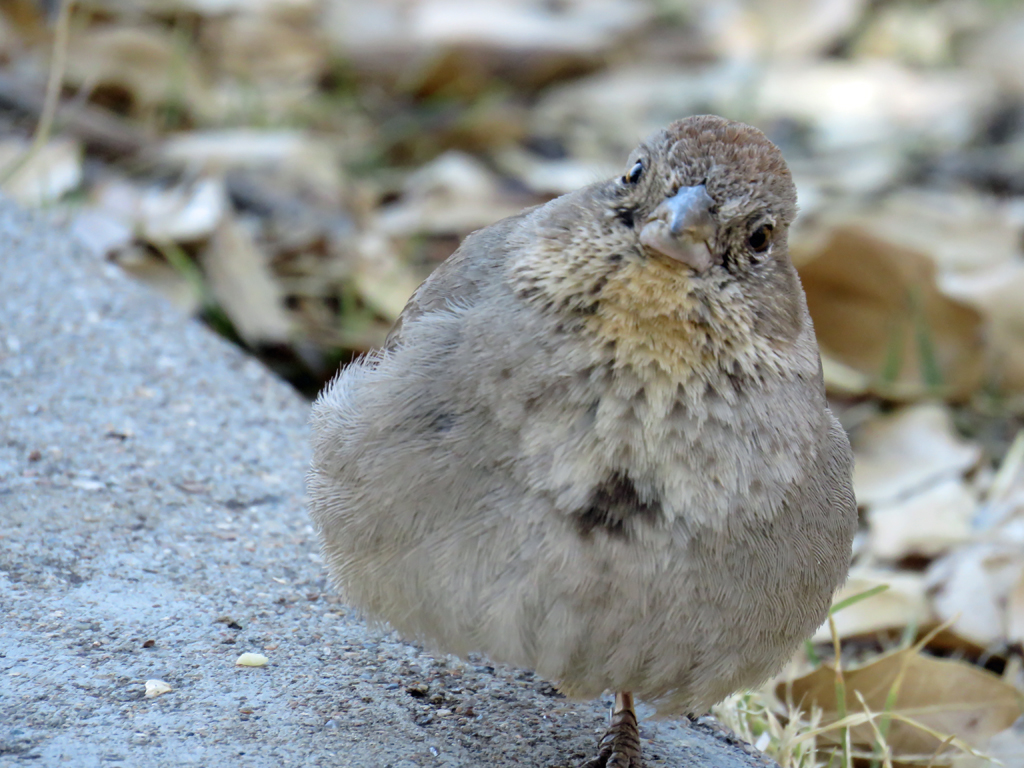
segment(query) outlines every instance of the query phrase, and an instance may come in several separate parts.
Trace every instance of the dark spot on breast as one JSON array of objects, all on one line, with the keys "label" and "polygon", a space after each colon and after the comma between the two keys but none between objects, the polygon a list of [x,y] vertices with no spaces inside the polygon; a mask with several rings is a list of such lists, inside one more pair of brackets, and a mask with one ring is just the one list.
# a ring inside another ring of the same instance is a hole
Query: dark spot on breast
[{"label": "dark spot on breast", "polygon": [[608,280],[608,276],[600,276],[589,288],[587,293],[591,296],[596,296],[603,290]]},{"label": "dark spot on breast", "polygon": [[629,534],[627,523],[645,522],[652,523],[661,515],[662,507],[659,500],[644,500],[632,480],[626,474],[615,472],[593,490],[588,505],[575,513],[578,530],[584,535],[589,535],[598,529],[604,530],[608,535],[623,537]]},{"label": "dark spot on breast", "polygon": [[628,208],[616,209],[616,218],[629,229],[634,229],[634,210]]},{"label": "dark spot on breast", "polygon": [[615,253],[608,257],[608,261],[611,263],[617,263],[622,262],[623,258],[622,254]]},{"label": "dark spot on breast", "polygon": [[447,413],[436,413],[433,417],[430,423],[430,429],[436,433],[447,433],[453,428],[456,422],[456,418],[453,414]]},{"label": "dark spot on breast", "polygon": [[517,294],[520,298],[528,300],[534,297],[540,292],[540,288],[535,285],[527,287],[517,290]]}]

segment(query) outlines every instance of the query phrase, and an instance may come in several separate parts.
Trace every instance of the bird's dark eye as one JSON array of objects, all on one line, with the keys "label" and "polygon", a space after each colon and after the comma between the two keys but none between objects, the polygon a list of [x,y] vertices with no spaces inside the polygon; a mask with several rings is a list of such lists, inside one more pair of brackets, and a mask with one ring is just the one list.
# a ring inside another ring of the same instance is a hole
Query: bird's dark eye
[{"label": "bird's dark eye", "polygon": [[638,160],[627,175],[623,177],[624,183],[632,184],[636,184],[641,177],[645,167],[642,160]]},{"label": "bird's dark eye", "polygon": [[771,234],[773,229],[771,224],[762,224],[748,237],[748,245],[754,252],[761,253],[767,250],[770,243]]}]

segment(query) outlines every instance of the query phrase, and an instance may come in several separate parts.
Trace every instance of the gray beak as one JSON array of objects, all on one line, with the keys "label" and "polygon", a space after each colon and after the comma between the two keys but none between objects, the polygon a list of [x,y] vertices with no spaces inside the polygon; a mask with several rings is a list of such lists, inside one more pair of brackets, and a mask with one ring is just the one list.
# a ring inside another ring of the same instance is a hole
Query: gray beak
[{"label": "gray beak", "polygon": [[708,245],[715,235],[715,223],[711,213],[714,202],[707,193],[705,186],[701,184],[693,187],[683,187],[676,194],[662,202],[652,213],[640,234],[640,240],[645,247],[682,262],[699,272],[704,271],[716,263]]}]

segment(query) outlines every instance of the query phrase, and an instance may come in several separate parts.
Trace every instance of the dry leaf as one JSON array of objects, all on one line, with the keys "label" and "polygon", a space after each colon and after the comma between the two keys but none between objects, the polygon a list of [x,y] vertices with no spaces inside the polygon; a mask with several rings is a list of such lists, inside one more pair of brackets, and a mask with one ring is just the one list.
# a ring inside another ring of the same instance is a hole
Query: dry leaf
[{"label": "dry leaf", "polygon": [[942,621],[951,621],[951,630],[982,647],[1006,641],[1008,633],[1008,601],[1024,573],[1024,545],[1001,544],[978,544],[955,550],[932,564],[927,573],[927,581],[933,593],[932,602],[937,617]]},{"label": "dry leaf", "polygon": [[993,24],[973,41],[967,54],[967,59],[973,69],[991,74],[1005,91],[1019,98],[1024,97],[1024,14],[1019,13],[999,24]]},{"label": "dry leaf", "polygon": [[279,287],[271,273],[266,259],[249,233],[232,216],[224,218],[206,249],[202,252],[201,261],[212,291],[218,302],[227,314],[241,337],[251,345],[266,343],[285,343],[290,336],[289,320],[284,310]]},{"label": "dry leaf", "polygon": [[869,509],[868,520],[870,531],[870,551],[878,558],[896,560],[911,555],[934,557],[958,544],[969,541],[972,536],[972,521],[978,509],[978,499],[958,477],[945,479],[905,499],[874,505]]},{"label": "dry leaf", "polygon": [[391,236],[404,236],[419,234],[464,235],[522,210],[521,201],[502,194],[497,178],[478,160],[462,152],[450,151],[416,171],[406,179],[401,200],[380,210],[373,225],[374,229]]},{"label": "dry leaf", "polygon": [[964,70],[945,70],[940,73],[913,69],[885,60],[846,61],[826,59],[813,65],[802,62],[787,63],[766,69],[758,94],[760,120],[794,119],[811,127],[816,148],[821,151],[890,143],[926,143],[946,146],[963,144],[973,137],[979,117],[994,108],[997,93],[989,79]]},{"label": "dry leaf", "polygon": [[143,187],[123,178],[111,177],[96,185],[93,191],[93,199],[97,207],[107,214],[129,222],[142,238],[154,243],[175,242],[193,242],[211,237],[227,210],[227,199],[222,179],[213,177],[201,178],[193,183],[167,187],[149,186]]},{"label": "dry leaf", "polygon": [[689,114],[713,112],[729,117],[732,103],[739,103],[744,93],[750,96],[745,77],[733,67],[709,67],[693,70],[649,64],[617,67],[593,76],[578,79],[545,90],[531,114],[532,135],[559,138],[574,158],[620,164],[633,148],[636,138],[650,135],[672,121]]},{"label": "dry leaf", "polygon": [[[516,0],[422,0],[413,4],[400,0],[377,0],[371,4],[359,0],[333,0],[325,10],[323,25],[326,34],[357,71],[393,79],[405,75],[407,83],[409,72],[420,79],[440,79],[439,85],[465,93],[488,88],[495,74],[518,83],[533,85],[546,82],[561,73],[597,68],[602,55],[617,42],[646,23],[652,12],[649,4],[635,0],[603,0],[596,2],[545,3]],[[441,73],[437,65],[449,71]]]},{"label": "dry leaf", "polygon": [[563,137],[574,156],[607,160],[627,155],[635,137],[648,135],[669,122],[689,114],[712,112],[766,128],[783,124],[796,124],[807,132],[807,143],[821,157],[848,151],[855,162],[874,164],[880,152],[884,167],[892,163],[884,156],[895,150],[919,149],[921,145],[949,147],[962,145],[974,136],[978,120],[994,108],[996,93],[988,79],[963,70],[919,71],[882,61],[853,62],[830,59],[820,62],[782,62],[764,67],[738,66],[734,60],[691,70],[647,64],[620,67],[546,90],[534,112],[534,135]]},{"label": "dry leaf", "polygon": [[857,57],[885,58],[915,65],[938,66],[947,64],[954,54],[952,46],[954,35],[960,31],[955,12],[951,12],[951,4],[920,5],[893,4],[880,7],[868,19],[867,27],[854,42],[853,49]]},{"label": "dry leaf", "polygon": [[396,255],[389,241],[378,233],[372,230],[361,235],[355,243],[356,258],[353,265],[352,278],[360,295],[366,303],[390,321],[397,319],[408,300],[421,282]]},{"label": "dry leaf", "polygon": [[1003,731],[993,736],[981,749],[984,756],[962,755],[955,755],[952,762],[952,768],[1018,768],[1024,765],[1024,722],[1018,721],[1014,727]]},{"label": "dry leaf", "polygon": [[841,397],[852,397],[867,394],[870,390],[870,377],[863,373],[832,358],[822,351],[821,357],[823,377],[828,392]]},{"label": "dry leaf", "polygon": [[79,186],[82,181],[82,149],[75,140],[60,138],[51,140],[36,152],[30,153],[31,142],[17,138],[0,140],[0,179],[13,171],[3,184],[3,191],[24,205],[39,206],[54,202]]},{"label": "dry leaf", "polygon": [[555,5],[515,0],[426,0],[415,5],[409,19],[414,39],[433,46],[471,45],[476,47],[512,50],[520,55],[534,51],[595,54],[608,47],[615,37],[639,26],[649,17],[650,10],[636,0],[605,0],[598,2]]},{"label": "dry leaf", "polygon": [[202,40],[205,48],[212,53],[216,67],[224,73],[251,83],[258,83],[261,87],[288,86],[311,88],[327,66],[328,52],[316,29],[289,23],[283,19],[267,14],[246,13],[229,15],[203,26]]},{"label": "dry leaf", "polygon": [[263,184],[273,187],[279,197],[313,198],[305,202],[333,209],[344,206],[346,184],[339,157],[340,153],[334,144],[316,138],[305,132],[288,130],[264,131],[249,129],[227,129],[181,133],[167,139],[155,154],[168,162],[188,168],[189,172],[215,175],[234,170],[258,171]]},{"label": "dry leaf", "polygon": [[545,159],[516,147],[510,147],[497,153],[496,159],[502,170],[519,179],[526,186],[534,192],[543,195],[562,195],[576,190],[584,186],[612,177],[621,172],[620,164],[567,158],[555,160]]},{"label": "dry leaf", "polygon": [[976,391],[984,375],[984,353],[981,318],[977,310],[943,296],[937,289],[935,264],[925,256],[874,237],[860,229],[842,226],[835,228],[816,256],[802,260],[799,270],[820,345],[823,352],[870,377],[874,389],[884,396],[903,399],[934,395],[963,398]]},{"label": "dry leaf", "polygon": [[792,58],[803,59],[824,53],[851,32],[852,28],[859,20],[866,4],[865,0],[756,0],[742,3],[703,3],[695,24],[716,53],[727,58],[748,58],[753,51],[767,58]]},{"label": "dry leaf", "polygon": [[[955,326],[969,319],[955,308],[971,307],[982,321],[974,337],[976,367],[958,370],[956,358],[947,357],[946,370],[935,370],[938,379],[948,379],[948,373],[968,373],[954,389],[965,395],[972,376],[983,375],[1006,392],[1024,392],[1024,304],[1017,299],[1024,289],[1024,266],[1020,261],[1020,223],[1008,204],[976,193],[910,189],[887,196],[882,205],[873,205],[870,210],[831,216],[835,223],[818,227],[818,232],[804,232],[794,242],[794,256],[803,274],[808,274],[812,313],[819,322],[819,337],[838,338],[832,323],[855,322],[859,312],[873,312],[870,324],[848,338],[841,351],[848,356],[842,360],[877,379],[879,360],[895,376],[899,367],[909,364],[921,369],[904,373],[904,378],[926,379],[924,365],[928,363],[919,339],[912,338],[913,333],[929,332],[937,351],[952,344],[971,345],[970,325]],[[821,235],[837,225],[843,233],[855,232],[870,243],[869,253],[854,257],[850,248],[848,263],[806,263],[832,246]],[[907,318],[898,318],[899,289],[931,297],[932,309],[925,326],[909,328]],[[907,382],[893,387],[878,386],[882,393],[899,397]],[[896,278],[896,282],[881,290],[875,278]],[[864,272],[858,280],[843,274],[844,269]],[[935,271],[919,265],[923,256],[934,263]],[[955,305],[933,297],[935,289]],[[879,257],[884,262],[885,274],[877,274]],[[903,338],[891,335],[894,328],[903,333]],[[827,272],[815,283],[817,270]],[[821,172],[820,161],[812,164]],[[844,286],[851,292],[842,296]],[[916,362],[909,359],[916,352]]]},{"label": "dry leaf", "polygon": [[133,112],[147,114],[161,104],[186,104],[198,113],[208,114],[210,105],[209,96],[200,76],[196,59],[178,44],[171,33],[159,27],[135,27],[123,24],[96,26],[77,31],[71,36],[65,80],[90,92],[102,86],[118,88],[129,97]]},{"label": "dry leaf", "polygon": [[184,11],[190,11],[203,16],[216,16],[229,13],[244,12],[256,14],[278,13],[295,14],[306,14],[316,9],[318,0],[91,0],[90,5],[104,7],[111,11],[128,12],[138,12],[141,8],[154,15],[167,16]]},{"label": "dry leaf", "polygon": [[946,294],[976,308],[987,321],[990,352],[990,367],[993,383],[1005,393],[1019,395],[1024,393],[1024,300],[1024,265],[1017,259],[972,274],[947,275],[942,278],[941,287]]},{"label": "dry leaf", "polygon": [[[854,603],[835,613],[833,617],[839,637],[843,639],[888,630],[900,630],[909,625],[922,627],[932,622],[933,616],[926,593],[925,581],[922,575],[910,572],[880,570],[859,568],[854,570],[846,583],[836,596],[833,602],[837,603],[881,585],[888,586],[887,590],[871,597]],[[813,636],[814,642],[828,642],[831,638],[830,626],[826,621]]]},{"label": "dry leaf", "polygon": [[[967,662],[939,659],[905,649],[887,654],[861,667],[844,671],[846,713],[851,714],[864,712],[855,694],[859,692],[872,712],[884,712],[894,684],[900,683],[890,712],[911,719],[942,734],[954,736],[976,747],[982,746],[995,734],[1007,729],[1024,711],[1021,693],[998,677]],[[822,725],[838,720],[835,670],[826,664],[809,674],[792,682],[791,699],[805,711],[817,706],[823,710]],[[941,740],[907,723],[894,719],[891,723],[887,740],[895,759],[917,755],[928,757],[940,746]],[[851,727],[851,739],[859,746],[870,750],[875,740],[874,730],[866,723]],[[781,683],[775,693],[786,701],[788,683]],[[818,737],[837,741],[840,732],[836,729]]]},{"label": "dry leaf", "polygon": [[261,130],[250,128],[182,132],[167,137],[154,153],[163,160],[195,169],[221,171],[233,168],[257,168],[272,167],[293,161],[302,154],[304,146],[312,140],[305,132],[297,130]]},{"label": "dry leaf", "polygon": [[895,502],[942,479],[959,477],[977,464],[981,457],[981,448],[958,437],[947,409],[937,404],[923,404],[904,408],[893,413],[876,418],[859,428],[852,440],[855,455],[854,486],[858,502],[864,506]]},{"label": "dry leaf", "polygon": [[976,193],[918,189],[905,189],[885,197],[883,204],[862,215],[855,217],[850,223],[862,227],[876,237],[927,256],[933,261],[943,277],[949,272],[974,272],[1013,262],[1020,254],[1020,227],[998,199]]}]

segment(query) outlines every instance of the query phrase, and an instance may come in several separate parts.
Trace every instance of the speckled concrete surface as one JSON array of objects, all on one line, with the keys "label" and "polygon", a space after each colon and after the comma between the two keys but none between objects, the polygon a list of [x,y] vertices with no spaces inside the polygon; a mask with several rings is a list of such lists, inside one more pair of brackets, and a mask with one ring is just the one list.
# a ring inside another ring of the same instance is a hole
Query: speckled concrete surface
[{"label": "speckled concrete surface", "polygon": [[[364,625],[329,592],[302,501],[308,404],[251,360],[126,279],[112,266],[94,262],[46,219],[0,204],[0,766],[392,766],[569,766],[588,756],[605,720],[604,704],[566,702],[549,684],[523,672],[433,656]],[[648,765],[736,768],[769,764],[703,730],[670,720],[644,724]],[[245,650],[263,653],[271,661],[263,668],[237,668],[234,660]],[[143,684],[152,678],[169,682],[173,691],[147,700]]]}]

